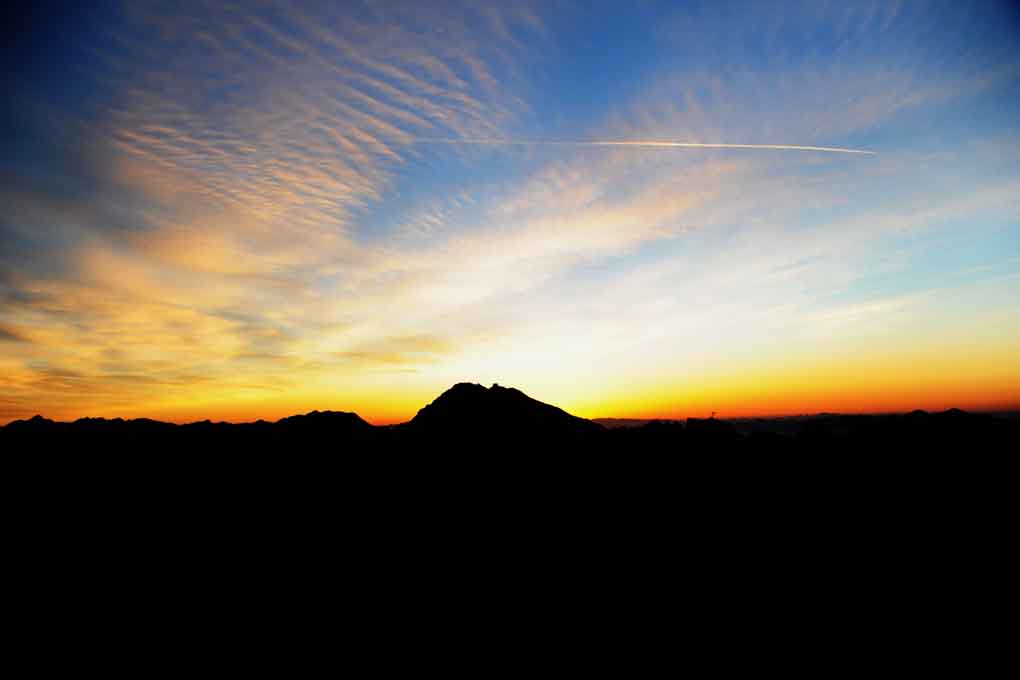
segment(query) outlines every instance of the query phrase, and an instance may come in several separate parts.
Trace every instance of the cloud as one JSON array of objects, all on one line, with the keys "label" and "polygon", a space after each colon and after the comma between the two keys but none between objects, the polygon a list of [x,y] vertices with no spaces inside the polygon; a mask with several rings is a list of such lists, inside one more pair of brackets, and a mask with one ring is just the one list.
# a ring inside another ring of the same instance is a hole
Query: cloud
[{"label": "cloud", "polygon": [[[335,7],[314,3],[276,3],[256,9],[233,6],[130,4],[111,13],[100,33],[84,33],[78,41],[92,52],[81,87],[91,97],[65,109],[17,108],[26,157],[4,185],[5,213],[0,220],[0,314],[4,314],[3,343],[19,348],[4,365],[13,400],[69,406],[59,394],[90,393],[96,404],[134,398],[141,387],[161,386],[160,399],[179,399],[200,382],[206,395],[231,394],[233,389],[273,391],[302,378],[313,382],[326,366],[351,371],[350,362],[339,362],[336,347],[366,343],[383,353],[423,362],[455,350],[433,335],[381,328],[383,343],[364,338],[372,316],[356,301],[330,294],[365,267],[360,217],[392,191],[401,173],[433,159],[410,143],[414,134],[493,135],[523,110],[523,101],[503,86],[520,78],[516,57],[542,26],[528,8],[480,9],[454,4],[432,7],[424,17],[416,3]],[[237,379],[251,365],[258,365],[258,379]],[[26,368],[26,362],[51,361],[50,368]],[[31,344],[19,330],[31,326]]]},{"label": "cloud", "polygon": [[[267,7],[129,4],[101,36],[81,36],[98,54],[80,88],[93,96],[60,110],[19,104],[28,153],[3,173],[0,227],[0,337],[6,338],[0,373],[10,413],[31,402],[72,409],[75,392],[120,405],[158,391],[165,404],[256,398],[289,391],[375,388],[388,370],[416,371],[422,380],[462,379],[501,368],[551,382],[570,371],[595,377],[608,357],[626,368],[687,355],[709,361],[715,352],[799,337],[803,323],[837,323],[885,297],[857,285],[912,266],[894,238],[972,215],[1010,215],[1016,208],[1013,158],[991,131],[980,150],[914,122],[994,89],[1012,77],[993,48],[958,50],[952,13],[858,6],[806,20],[753,5],[705,17],[685,10],[646,37],[655,68],[618,66],[629,87],[554,90],[548,53],[569,75],[582,65],[562,54],[576,25],[545,5],[501,7],[401,3],[269,3]],[[801,54],[790,44],[833,46]]]},{"label": "cloud", "polygon": [[559,146],[588,147],[627,147],[652,149],[661,148],[760,150],[799,151],[876,155],[875,151],[837,147],[810,146],[782,144],[759,144],[715,143],[645,140],[527,140],[452,138],[448,139],[436,138],[416,138],[414,142],[425,144],[472,144],[494,146],[504,145],[519,146]]},{"label": "cloud", "polygon": [[456,352],[458,346],[448,339],[432,335],[420,334],[376,339],[372,348],[365,347],[360,349],[334,352],[335,356],[345,361],[359,364],[408,365],[434,363]]},{"label": "cloud", "polygon": [[12,328],[0,325],[0,342],[21,343],[29,342],[21,333]]}]

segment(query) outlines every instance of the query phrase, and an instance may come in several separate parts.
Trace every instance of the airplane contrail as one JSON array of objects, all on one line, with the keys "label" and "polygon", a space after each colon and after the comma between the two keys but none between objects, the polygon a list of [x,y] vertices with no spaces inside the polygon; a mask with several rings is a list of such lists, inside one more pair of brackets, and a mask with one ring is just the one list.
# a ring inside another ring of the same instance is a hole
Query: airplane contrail
[{"label": "airplane contrail", "polygon": [[878,155],[876,151],[838,147],[809,146],[805,145],[714,143],[643,140],[522,140],[473,138],[415,138],[415,143],[430,144],[518,145],[523,146],[584,146],[609,147],[733,149],[776,150]]}]

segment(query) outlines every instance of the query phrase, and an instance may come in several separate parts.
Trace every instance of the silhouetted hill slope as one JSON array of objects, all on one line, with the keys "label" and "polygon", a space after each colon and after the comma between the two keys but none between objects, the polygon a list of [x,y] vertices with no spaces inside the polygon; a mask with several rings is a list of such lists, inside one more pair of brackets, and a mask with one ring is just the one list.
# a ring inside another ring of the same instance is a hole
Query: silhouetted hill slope
[{"label": "silhouetted hill slope", "polygon": [[15,421],[0,429],[0,442],[32,448],[62,447],[66,450],[97,449],[101,451],[129,449],[138,453],[149,451],[173,451],[182,455],[213,449],[223,452],[231,452],[291,451],[293,447],[309,446],[319,449],[323,443],[341,447],[349,443],[363,443],[377,429],[354,413],[325,411],[314,411],[307,414],[287,417],[273,423],[263,421],[235,424],[207,420],[180,425],[145,418],[132,420],[95,418],[84,418],[71,422],[57,422],[37,415],[30,419]]},{"label": "silhouetted hill slope", "polygon": [[601,426],[588,420],[574,416],[557,407],[532,399],[517,389],[502,387],[496,384],[489,388],[473,383],[458,383],[419,411],[406,426],[407,433],[418,436],[472,437],[476,436],[508,438],[545,437],[590,437],[604,431]]},{"label": "silhouetted hill slope", "polygon": [[[793,526],[797,542],[784,548],[817,551],[819,537],[859,536],[861,517],[868,518],[867,545],[902,546],[920,530],[942,531],[966,511],[976,516],[967,531],[988,517],[1008,517],[1011,454],[1020,447],[1020,422],[957,411],[881,416],[823,416],[786,421],[777,431],[755,426],[743,433],[723,420],[653,421],[639,427],[603,428],[511,389],[461,384],[442,394],[407,424],[374,427],[353,413],[318,412],[272,422],[168,424],[150,420],[84,419],[65,424],[37,417],[0,427],[5,489],[17,494],[18,522],[52,546],[54,534],[69,526],[83,556],[94,550],[95,527],[118,527],[114,549],[135,549],[136,537],[176,535],[184,517],[188,545],[224,547],[239,530],[260,538],[267,528],[304,545],[333,550],[335,533],[343,550],[350,530],[371,534],[379,544],[395,545],[411,530],[417,555],[431,556],[436,527],[462,526],[460,546],[474,545],[474,538],[518,530],[522,516],[541,545],[560,545],[582,525],[590,533],[614,526],[628,534],[650,521],[642,541],[675,551],[670,532],[700,531],[711,538],[704,550],[713,555],[720,545],[737,545],[750,527],[753,551],[728,561],[743,570],[747,560],[776,555],[775,529]],[[841,538],[829,560],[846,559]],[[407,558],[389,561],[403,568]]]},{"label": "silhouetted hill slope", "polygon": [[458,383],[421,409],[411,421],[400,425],[375,427],[352,412],[315,411],[270,422],[232,424],[207,421],[178,425],[147,419],[83,418],[73,422],[55,422],[40,416],[12,422],[0,429],[0,445],[6,453],[120,451],[141,455],[150,452],[172,452],[183,457],[197,453],[299,455],[328,452],[367,454],[380,451],[429,453],[449,447],[478,454],[501,449],[523,455],[538,452],[573,453],[603,451],[622,454],[635,451],[708,454],[722,452],[796,452],[818,456],[839,452],[869,456],[881,451],[903,455],[935,456],[949,447],[959,455],[1013,450],[1020,442],[1020,421],[952,409],[938,414],[919,411],[898,415],[822,415],[772,419],[742,419],[731,422],[711,418],[682,421],[643,421],[638,425],[607,428],[534,399],[514,388]]},{"label": "silhouetted hill slope", "polygon": [[333,433],[342,432],[349,435],[354,434],[364,435],[372,431],[374,427],[355,413],[349,412],[325,411],[313,411],[307,414],[291,416],[282,419],[273,424],[276,430],[288,432],[312,431],[326,433]]}]

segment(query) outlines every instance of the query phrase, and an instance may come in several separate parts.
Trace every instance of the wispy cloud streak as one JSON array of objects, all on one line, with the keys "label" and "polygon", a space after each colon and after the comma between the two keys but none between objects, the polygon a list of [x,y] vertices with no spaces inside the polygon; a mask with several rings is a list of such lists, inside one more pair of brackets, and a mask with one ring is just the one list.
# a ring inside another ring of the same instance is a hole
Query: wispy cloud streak
[{"label": "wispy cloud streak", "polygon": [[839,147],[800,145],[686,142],[657,140],[522,140],[471,138],[416,138],[413,142],[421,144],[462,144],[485,145],[595,147],[676,148],[771,150],[839,153],[871,155],[877,155],[877,151]]},{"label": "wispy cloud streak", "polygon": [[588,11],[574,3],[362,2],[169,3],[162,1],[88,9],[91,22],[66,21],[68,40],[49,40],[51,70],[23,69],[13,103],[14,142],[0,164],[0,420],[28,416],[275,417],[312,408],[356,409],[368,418],[402,419],[450,383],[466,379],[515,383],[566,407],[623,415],[640,402],[643,415],[681,413],[686,404],[727,408],[723,400],[795,400],[849,381],[803,370],[806,360],[867,373],[876,349],[889,358],[873,384],[903,383],[923,350],[961,364],[946,372],[972,385],[1020,396],[1020,365],[1013,359],[1020,323],[1016,299],[1020,138],[1015,129],[1016,45],[1001,12],[916,3],[784,3],[726,7],[644,3]]}]

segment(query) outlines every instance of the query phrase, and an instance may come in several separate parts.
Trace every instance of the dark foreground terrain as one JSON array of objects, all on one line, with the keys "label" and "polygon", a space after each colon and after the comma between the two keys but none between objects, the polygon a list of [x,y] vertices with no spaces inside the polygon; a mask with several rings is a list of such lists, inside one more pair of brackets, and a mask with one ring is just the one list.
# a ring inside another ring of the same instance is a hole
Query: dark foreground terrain
[{"label": "dark foreground terrain", "polygon": [[[368,542],[390,545],[398,535],[431,555],[434,533],[459,526],[461,549],[528,526],[532,534],[515,539],[567,545],[575,534],[633,536],[666,552],[682,548],[690,538],[725,554],[752,537],[760,553],[740,559],[761,560],[774,553],[776,531],[798,534],[797,551],[814,552],[823,540],[834,550],[846,540],[901,547],[923,535],[984,536],[1012,513],[1013,461],[1020,442],[1020,420],[957,411],[866,416],[825,415],[781,420],[649,422],[609,428],[530,398],[516,389],[461,383],[443,393],[406,424],[376,427],[352,413],[316,412],[270,422],[169,424],[150,420],[84,419],[65,424],[37,417],[0,428],[2,482],[32,540],[49,541],[53,528],[88,542],[92,531],[112,527],[136,537],[162,536],[185,522],[209,547],[240,533],[273,532],[332,550],[356,533]],[[47,531],[33,529],[43,517]]]},{"label": "dark foreground terrain", "polygon": [[[385,630],[395,617],[421,630],[434,630],[452,592],[497,615],[515,611],[541,628],[550,602],[563,603],[600,623],[620,603],[688,618],[712,638],[737,618],[756,629],[771,630],[782,615],[813,624],[821,615],[856,622],[855,607],[873,626],[890,625],[889,640],[900,646],[900,618],[877,614],[890,604],[938,622],[953,603],[945,584],[965,581],[978,602],[991,601],[997,586],[985,576],[1006,563],[1014,501],[1012,461],[1020,436],[1020,422],[958,411],[882,416],[821,416],[774,423],[691,419],[607,428],[503,387],[459,383],[400,426],[374,427],[352,413],[316,412],[271,423],[174,425],[147,420],[17,421],[0,430],[5,499],[10,512],[8,546],[21,576],[11,582],[45,584],[26,590],[41,618],[70,602],[93,625],[90,612],[108,610],[111,591],[157,613],[182,606],[189,622],[211,602],[262,621],[267,607],[284,600],[345,615],[355,601],[367,631]],[[266,604],[266,588],[287,594]],[[824,624],[818,634],[834,639]]]},{"label": "dark foreground terrain", "polygon": [[375,452],[435,454],[445,452],[511,452],[525,457],[539,452],[569,456],[588,453],[634,453],[700,456],[718,453],[801,453],[817,455],[850,451],[865,455],[880,450],[906,455],[935,455],[949,448],[961,455],[1010,451],[1020,443],[1020,421],[954,409],[936,414],[922,411],[893,415],[821,415],[801,418],[725,420],[692,418],[681,421],[592,421],[576,417],[554,406],[540,402],[513,388],[458,383],[419,411],[410,422],[389,426],[373,426],[354,413],[326,411],[288,417],[272,423],[264,421],[240,424],[205,421],[180,425],[145,419],[134,420],[85,418],[72,422],[56,422],[37,416],[0,427],[0,445],[10,453],[33,451],[68,452],[128,452],[139,455],[168,450],[185,456],[203,452],[224,456],[265,453],[302,457],[322,453],[362,456]]}]

